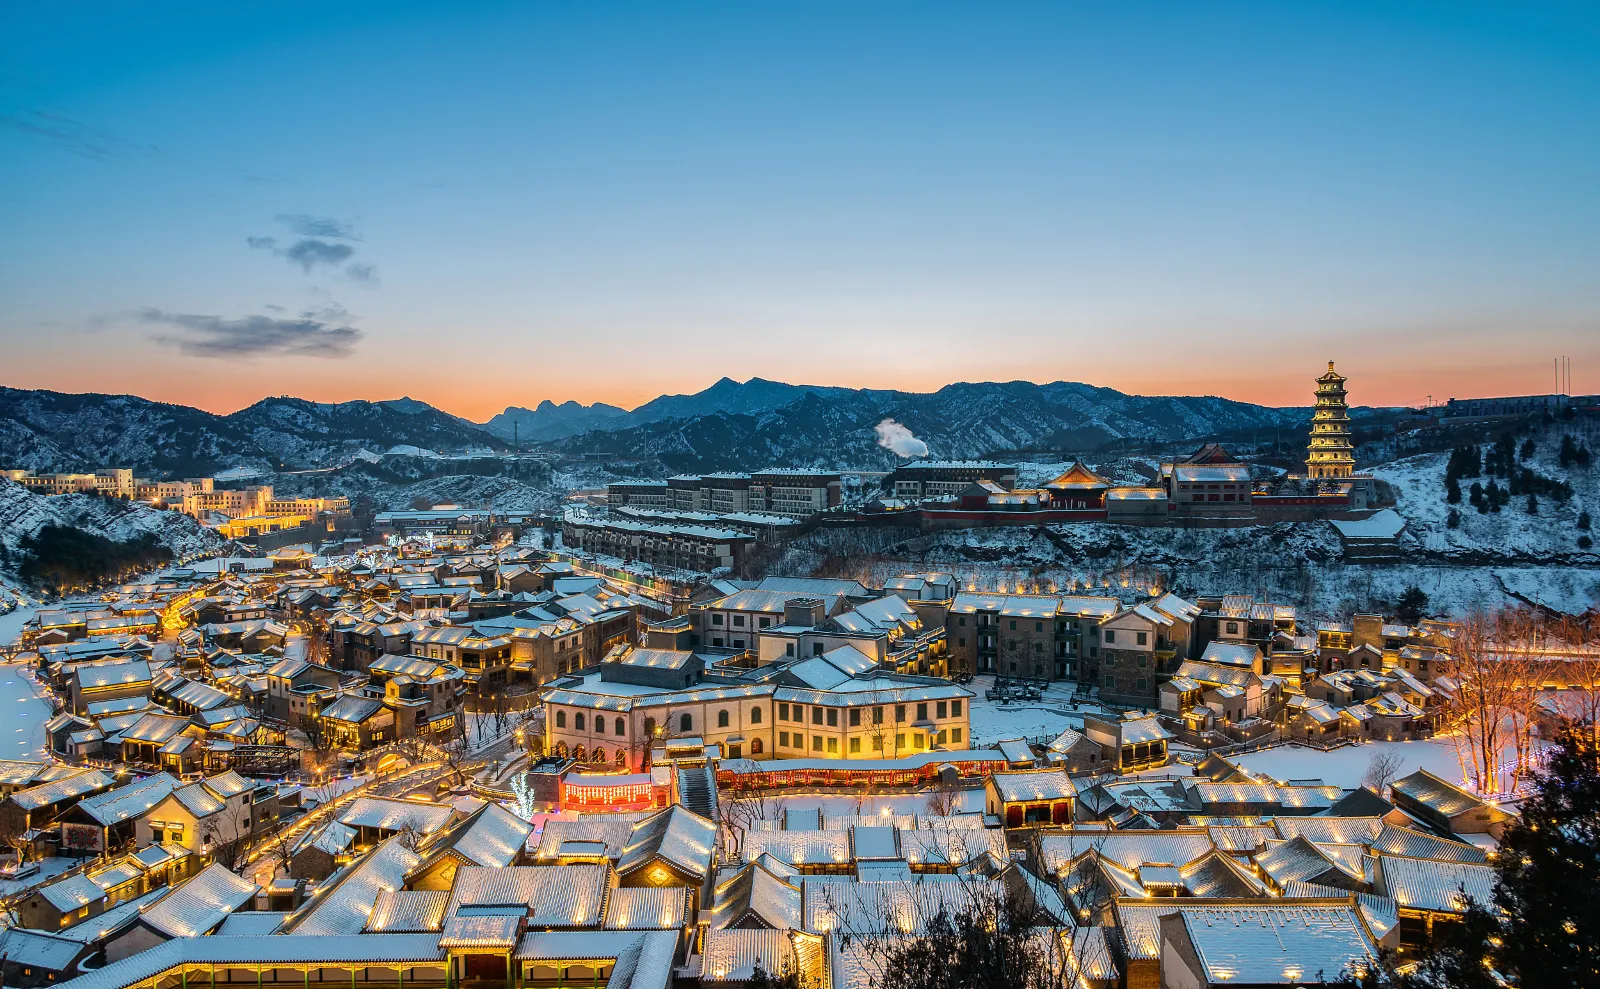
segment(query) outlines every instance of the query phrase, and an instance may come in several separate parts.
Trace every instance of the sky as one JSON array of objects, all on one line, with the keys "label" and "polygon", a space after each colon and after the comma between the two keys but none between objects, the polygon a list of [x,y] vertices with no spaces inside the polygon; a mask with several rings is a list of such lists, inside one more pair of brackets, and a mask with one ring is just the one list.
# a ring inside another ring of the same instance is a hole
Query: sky
[{"label": "sky", "polygon": [[1592,3],[915,3],[884,0],[706,3],[62,3],[0,7],[0,385],[133,394],[225,412],[283,393],[323,401],[414,397],[475,420],[545,399],[637,405],[659,394],[697,391],[723,376],[927,391],[956,380],[1076,380],[1143,394],[1214,394],[1268,404],[1308,404],[1312,379],[1336,359],[1357,404],[1390,405],[1553,390],[1552,357],[1572,357],[1574,392],[1600,392],[1600,6]]}]

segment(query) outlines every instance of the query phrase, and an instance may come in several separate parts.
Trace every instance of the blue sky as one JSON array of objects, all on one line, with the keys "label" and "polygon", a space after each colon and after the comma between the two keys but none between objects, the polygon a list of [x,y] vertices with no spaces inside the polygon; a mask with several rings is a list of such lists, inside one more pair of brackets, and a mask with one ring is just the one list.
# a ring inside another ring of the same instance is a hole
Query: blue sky
[{"label": "blue sky", "polygon": [[855,4],[14,4],[0,14],[0,384],[134,393],[226,411],[283,392],[326,400],[411,395],[473,417],[546,398],[629,404],[730,376],[928,390],[953,380],[1066,378],[1148,393],[1219,393],[1246,400],[1302,404],[1324,361],[1336,358],[1363,404],[1549,389],[1551,356],[1574,356],[1576,389],[1600,390],[1600,8],[1592,4]]}]

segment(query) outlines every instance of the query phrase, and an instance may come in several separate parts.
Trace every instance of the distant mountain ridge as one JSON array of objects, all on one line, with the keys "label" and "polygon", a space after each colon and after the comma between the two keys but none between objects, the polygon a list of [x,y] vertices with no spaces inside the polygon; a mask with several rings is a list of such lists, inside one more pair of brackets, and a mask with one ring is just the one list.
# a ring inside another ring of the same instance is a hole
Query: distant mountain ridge
[{"label": "distant mountain ridge", "polygon": [[164,475],[201,474],[237,466],[272,471],[315,469],[349,463],[356,455],[407,446],[440,451],[496,451],[539,443],[576,456],[652,461],[672,470],[746,469],[774,464],[845,468],[893,465],[897,457],[878,446],[873,426],[892,417],[929,445],[931,457],[968,458],[1021,449],[1098,450],[1125,441],[1168,443],[1305,426],[1310,408],[1274,408],[1215,397],[1146,397],[1074,382],[988,382],[951,384],[930,393],[791,384],[759,378],[740,383],[726,377],[696,394],[662,396],[629,411],[605,403],[541,402],[533,409],[512,406],[481,426],[414,399],[317,403],[288,397],[270,398],[227,416],[131,396],[0,388],[0,466],[61,471],[116,465]]},{"label": "distant mountain ridge", "polygon": [[243,410],[224,416],[184,406],[160,403],[128,395],[66,394],[51,391],[0,388],[0,466],[45,471],[64,471],[113,466],[173,475],[203,474],[230,467],[277,469],[311,469],[347,462],[362,450],[380,452],[399,444],[434,449],[503,449],[505,444],[484,429],[418,401],[316,403],[289,397],[263,399]]}]

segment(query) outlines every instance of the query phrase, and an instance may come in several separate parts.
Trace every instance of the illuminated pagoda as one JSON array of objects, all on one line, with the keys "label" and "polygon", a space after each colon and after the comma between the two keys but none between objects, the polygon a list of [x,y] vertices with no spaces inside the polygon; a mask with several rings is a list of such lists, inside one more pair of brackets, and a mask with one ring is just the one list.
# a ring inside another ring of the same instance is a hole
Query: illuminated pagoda
[{"label": "illuminated pagoda", "polygon": [[1346,396],[1345,378],[1335,372],[1334,362],[1330,361],[1327,372],[1317,380],[1317,385],[1307,461],[1307,477],[1313,480],[1350,478],[1354,472],[1353,448]]}]

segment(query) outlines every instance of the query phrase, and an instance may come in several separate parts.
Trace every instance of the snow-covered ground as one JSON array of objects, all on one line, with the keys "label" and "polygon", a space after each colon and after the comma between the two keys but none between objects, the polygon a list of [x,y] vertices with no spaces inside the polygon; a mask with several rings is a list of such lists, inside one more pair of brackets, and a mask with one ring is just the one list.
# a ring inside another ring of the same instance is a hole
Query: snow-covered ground
[{"label": "snow-covered ground", "polygon": [[45,735],[45,725],[51,715],[51,707],[37,696],[35,682],[22,674],[28,668],[21,664],[0,664],[0,727],[0,759],[25,759],[46,758],[48,752]]},{"label": "snow-covered ground", "polygon": [[1375,742],[1325,751],[1299,746],[1282,746],[1229,758],[1232,762],[1253,773],[1264,773],[1281,782],[1304,779],[1320,779],[1326,784],[1350,788],[1359,786],[1373,758],[1387,752],[1394,752],[1401,760],[1398,776],[1404,776],[1421,769],[1453,783],[1461,783],[1463,774],[1454,743],[1448,737],[1400,742]]},{"label": "snow-covered ground", "polygon": [[1076,685],[1065,682],[1053,682],[1044,691],[1040,701],[1006,704],[988,700],[984,695],[993,685],[994,677],[980,676],[967,686],[977,695],[971,699],[969,716],[972,747],[985,747],[1006,739],[1026,738],[1035,740],[1052,738],[1067,728],[1081,729],[1084,713],[1105,714],[1107,710],[1093,703],[1075,703],[1072,699]]},{"label": "snow-covered ground", "polygon": [[12,643],[20,636],[23,626],[31,619],[38,609],[35,605],[21,605],[0,616],[0,646],[8,645]]}]

